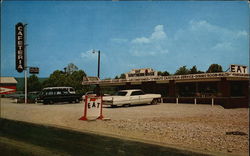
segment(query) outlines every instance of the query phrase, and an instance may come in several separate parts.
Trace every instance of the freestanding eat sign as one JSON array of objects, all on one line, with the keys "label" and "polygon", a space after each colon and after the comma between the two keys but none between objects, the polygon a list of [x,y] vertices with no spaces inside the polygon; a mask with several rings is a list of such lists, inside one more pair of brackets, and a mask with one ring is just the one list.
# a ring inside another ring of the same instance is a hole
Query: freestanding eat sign
[{"label": "freestanding eat sign", "polygon": [[102,96],[85,96],[84,107],[84,115],[78,120],[82,120],[97,119],[103,119],[102,110]]},{"label": "freestanding eat sign", "polygon": [[24,36],[25,38],[24,33],[24,25],[21,23],[17,23],[15,28],[16,32],[16,69],[18,72],[22,72],[24,70],[25,62],[24,64],[25,60],[25,51]]}]

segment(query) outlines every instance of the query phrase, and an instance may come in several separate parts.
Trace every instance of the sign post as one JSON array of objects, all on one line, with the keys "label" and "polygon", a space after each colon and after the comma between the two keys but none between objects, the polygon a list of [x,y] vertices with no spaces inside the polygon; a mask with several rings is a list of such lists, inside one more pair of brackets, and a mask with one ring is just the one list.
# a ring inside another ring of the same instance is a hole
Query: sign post
[{"label": "sign post", "polygon": [[82,120],[97,119],[101,119],[101,120],[103,119],[102,108],[102,96],[87,96],[85,97],[84,106],[84,115],[78,120]]},{"label": "sign post", "polygon": [[25,71],[24,70],[25,84],[25,103],[27,103],[27,63],[26,46],[28,46],[24,43],[26,42],[25,38],[26,34],[25,35],[26,30],[25,29],[27,24],[24,24],[20,22],[18,23],[17,23],[15,27],[16,37],[16,69],[19,73],[23,72],[24,69]]}]

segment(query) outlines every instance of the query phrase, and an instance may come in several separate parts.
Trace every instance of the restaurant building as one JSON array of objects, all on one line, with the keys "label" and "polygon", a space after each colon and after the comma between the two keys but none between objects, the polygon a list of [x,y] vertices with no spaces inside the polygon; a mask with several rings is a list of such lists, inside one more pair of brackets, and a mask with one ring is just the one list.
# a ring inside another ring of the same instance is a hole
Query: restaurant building
[{"label": "restaurant building", "polygon": [[134,69],[130,72],[126,73],[126,79],[121,79],[101,80],[97,78],[84,78],[83,85],[99,85],[102,89],[102,87],[113,86],[117,88],[117,90],[126,89],[142,89],[146,93],[157,93],[161,94],[163,98],[163,102],[170,103],[184,103],[207,104],[214,104],[221,105],[226,108],[249,107],[249,77],[248,70],[246,66],[235,65],[231,65],[229,72],[210,73],[194,74],[184,75],[162,76],[158,76],[156,71],[150,68],[140,69]]},{"label": "restaurant building", "polygon": [[13,77],[0,77],[0,95],[5,94],[10,94],[16,92],[16,88],[17,82],[15,78]]}]

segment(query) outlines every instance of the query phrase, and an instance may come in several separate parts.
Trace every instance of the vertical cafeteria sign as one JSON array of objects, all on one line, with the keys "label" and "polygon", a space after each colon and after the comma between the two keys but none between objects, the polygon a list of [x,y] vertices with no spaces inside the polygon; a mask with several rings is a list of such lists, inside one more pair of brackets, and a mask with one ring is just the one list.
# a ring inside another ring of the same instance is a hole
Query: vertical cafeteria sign
[{"label": "vertical cafeteria sign", "polygon": [[25,47],[24,40],[24,25],[21,23],[17,23],[15,28],[16,32],[16,69],[18,72],[22,72],[24,70],[25,66],[25,49],[24,45]]}]

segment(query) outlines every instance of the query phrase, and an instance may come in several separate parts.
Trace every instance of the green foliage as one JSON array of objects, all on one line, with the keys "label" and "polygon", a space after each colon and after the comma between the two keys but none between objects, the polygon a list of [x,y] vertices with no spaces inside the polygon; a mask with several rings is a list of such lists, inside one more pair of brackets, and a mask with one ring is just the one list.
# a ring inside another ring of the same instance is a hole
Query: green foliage
[{"label": "green foliage", "polygon": [[70,63],[70,65],[69,63],[67,67],[65,67],[65,71],[67,74],[71,74],[76,71],[78,71],[78,67],[72,63]]},{"label": "green foliage", "polygon": [[126,76],[123,72],[120,76],[116,76],[115,79],[125,79],[126,77]]},{"label": "green foliage", "polygon": [[62,71],[58,70],[54,71],[50,76],[48,79],[43,82],[43,88],[48,87],[60,87],[64,86],[69,87],[73,87],[76,91],[78,93],[82,94],[87,91],[88,91],[89,87],[83,87],[82,84],[83,77],[87,75],[86,74],[83,70],[77,70],[75,69],[79,69],[74,65],[69,64],[68,67],[74,67],[74,71],[73,69],[69,69],[70,73],[69,71],[68,73],[66,68],[66,73]]},{"label": "green foliage", "polygon": [[123,72],[120,76],[120,79],[125,79],[126,77],[126,76]]},{"label": "green foliage", "polygon": [[197,70],[196,66],[197,65],[193,66],[190,70],[189,74],[196,74],[205,73],[203,71]]},{"label": "green foliage", "polygon": [[169,76],[171,74],[169,72],[165,71],[164,72],[158,71],[158,75],[161,76]]},{"label": "green foliage", "polygon": [[27,81],[29,82],[27,82],[28,92],[36,91],[40,91],[42,87],[42,86],[37,76],[36,75],[31,75],[28,79]]},{"label": "green foliage", "polygon": [[183,66],[181,67],[176,71],[174,75],[186,75],[190,73],[190,70],[185,67],[187,66]]},{"label": "green foliage", "polygon": [[218,64],[211,64],[208,69],[207,72],[208,73],[222,72],[223,72],[222,66]]}]

